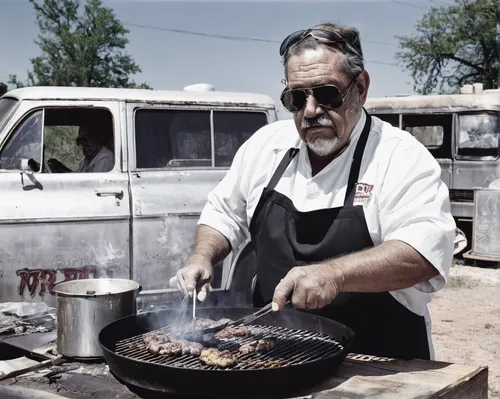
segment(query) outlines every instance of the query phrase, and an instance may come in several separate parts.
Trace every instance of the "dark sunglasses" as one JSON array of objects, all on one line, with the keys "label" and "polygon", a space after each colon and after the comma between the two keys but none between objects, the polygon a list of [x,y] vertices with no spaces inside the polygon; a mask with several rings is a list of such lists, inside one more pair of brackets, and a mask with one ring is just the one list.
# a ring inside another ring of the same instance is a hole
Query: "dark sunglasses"
[{"label": "dark sunglasses", "polygon": [[320,106],[329,109],[336,109],[341,107],[345,99],[355,80],[353,78],[346,90],[342,91],[332,84],[320,86],[308,89],[285,89],[282,93],[280,99],[285,109],[290,112],[297,112],[304,108],[307,102],[308,97],[312,95]]},{"label": "dark sunglasses", "polygon": [[280,56],[283,57],[290,48],[299,43],[307,37],[310,36],[319,42],[328,45],[332,45],[334,44],[342,46],[346,50],[356,55],[361,56],[361,51],[346,41],[336,32],[322,29],[308,29],[294,32],[284,39],[280,46]]}]

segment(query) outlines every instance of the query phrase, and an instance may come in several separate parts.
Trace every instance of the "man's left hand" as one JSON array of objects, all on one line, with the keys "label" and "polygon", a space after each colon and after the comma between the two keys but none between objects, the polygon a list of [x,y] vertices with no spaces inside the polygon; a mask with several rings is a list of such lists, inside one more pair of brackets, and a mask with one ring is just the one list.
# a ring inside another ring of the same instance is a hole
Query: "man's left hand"
[{"label": "man's left hand", "polygon": [[281,310],[291,295],[291,304],[296,308],[305,309],[315,309],[324,307],[332,301],[341,290],[343,283],[343,278],[339,269],[329,264],[315,264],[313,265],[295,267],[288,272],[284,279],[282,279],[275,289],[272,306],[274,311]]}]

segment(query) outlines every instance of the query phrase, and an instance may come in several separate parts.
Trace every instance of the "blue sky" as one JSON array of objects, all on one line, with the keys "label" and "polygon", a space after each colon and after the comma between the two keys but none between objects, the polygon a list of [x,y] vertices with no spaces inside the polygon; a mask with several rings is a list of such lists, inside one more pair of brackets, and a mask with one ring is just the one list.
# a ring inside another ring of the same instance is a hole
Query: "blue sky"
[{"label": "blue sky", "polygon": [[[271,95],[278,104],[282,85],[283,72],[278,52],[279,42],[291,32],[327,21],[353,25],[360,30],[362,44],[367,62],[366,67],[371,76],[369,96],[374,97],[412,93],[411,77],[400,66],[386,65],[395,63],[394,54],[398,50],[396,36],[412,33],[418,21],[428,7],[448,4],[453,0],[315,1],[259,1],[245,2],[236,0],[223,2],[195,1],[186,0],[177,2],[157,0],[104,0],[105,5],[113,8],[118,18],[125,23],[162,28],[186,30],[211,34],[265,39],[278,42],[242,42],[148,29],[128,25],[130,43],[127,49],[142,69],[142,73],[136,76],[136,81],[148,83],[158,89],[180,89],[189,84],[201,82],[214,84],[216,90],[255,92]],[[28,0],[0,0],[0,55],[0,81],[6,81],[9,74],[17,74],[21,79],[25,79],[27,70],[30,66],[29,58],[40,54],[34,41],[38,33],[32,7]],[[289,114],[280,109],[280,118],[289,118]]]}]

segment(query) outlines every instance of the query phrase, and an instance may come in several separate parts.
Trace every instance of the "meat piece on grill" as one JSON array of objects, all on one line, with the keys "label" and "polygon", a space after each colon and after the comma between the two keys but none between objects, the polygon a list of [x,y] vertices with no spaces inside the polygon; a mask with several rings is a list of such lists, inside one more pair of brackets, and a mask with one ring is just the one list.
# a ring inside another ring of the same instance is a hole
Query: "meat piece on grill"
[{"label": "meat piece on grill", "polygon": [[222,330],[217,332],[215,335],[216,338],[221,339],[225,339],[233,337],[242,337],[247,336],[251,333],[250,332],[248,328],[244,326],[239,326],[241,327],[227,327]]},{"label": "meat piece on grill", "polygon": [[239,348],[239,352],[243,354],[250,354],[250,353],[266,351],[273,349],[275,345],[276,341],[276,339],[272,338],[266,338],[268,339],[264,339],[253,341],[249,343],[243,345]]},{"label": "meat piece on grill", "polygon": [[176,356],[182,354],[182,346],[178,343],[174,342],[160,343],[152,341],[147,347],[148,351],[151,353],[158,355]]},{"label": "meat piece on grill", "polygon": [[153,331],[147,333],[143,335],[143,340],[146,345],[146,346],[153,342],[158,343],[165,343],[170,342],[170,339],[167,334],[163,331]]},{"label": "meat piece on grill", "polygon": [[168,342],[170,343],[165,343],[160,345],[161,347],[159,354],[162,355],[174,356],[181,355],[182,353],[182,347],[179,343],[173,342]]},{"label": "meat piece on grill", "polygon": [[233,366],[236,362],[236,357],[227,350],[221,351],[215,348],[209,348],[201,351],[200,358],[201,361],[206,364],[212,366],[225,367],[223,368]]},{"label": "meat piece on grill", "polygon": [[250,368],[254,369],[259,368],[265,368],[282,367],[287,365],[288,364],[283,361],[279,360],[273,361],[275,360],[270,360],[266,361],[262,361],[252,362],[251,361]]},{"label": "meat piece on grill", "polygon": [[200,356],[201,352],[204,348],[202,344],[195,342],[188,341],[183,339],[178,339],[180,340],[175,340],[172,342],[179,344],[181,347],[182,353],[183,355],[187,355]]}]

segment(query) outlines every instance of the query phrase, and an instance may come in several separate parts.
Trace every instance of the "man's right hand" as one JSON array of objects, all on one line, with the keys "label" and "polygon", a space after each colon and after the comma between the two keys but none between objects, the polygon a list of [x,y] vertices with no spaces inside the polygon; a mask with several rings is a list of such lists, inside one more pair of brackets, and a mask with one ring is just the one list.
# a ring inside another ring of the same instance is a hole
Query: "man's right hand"
[{"label": "man's right hand", "polygon": [[213,275],[213,268],[210,262],[197,259],[190,259],[185,267],[184,267],[178,271],[176,276],[179,287],[184,294],[188,294],[191,298],[196,286],[197,298],[202,302],[205,300],[210,289],[210,285]]}]

